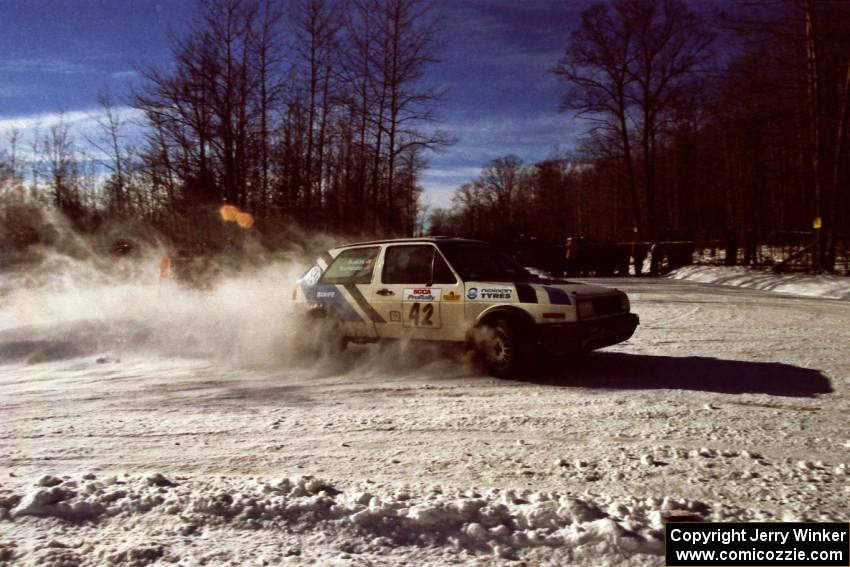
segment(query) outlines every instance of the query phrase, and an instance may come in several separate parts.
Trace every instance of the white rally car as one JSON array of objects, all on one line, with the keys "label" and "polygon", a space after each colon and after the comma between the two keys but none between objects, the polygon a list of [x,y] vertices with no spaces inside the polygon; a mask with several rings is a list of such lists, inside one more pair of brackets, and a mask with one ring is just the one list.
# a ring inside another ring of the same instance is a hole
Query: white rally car
[{"label": "white rally car", "polygon": [[342,246],[326,252],[301,277],[293,290],[293,299],[305,315],[322,320],[342,342],[366,343],[389,339],[405,339],[465,343],[474,346],[492,374],[502,377],[514,375],[534,353],[581,353],[622,342],[630,338],[639,322],[638,316],[630,312],[630,303],[625,292],[600,286],[535,276],[502,253],[484,242],[458,238],[434,237],[373,241]]}]

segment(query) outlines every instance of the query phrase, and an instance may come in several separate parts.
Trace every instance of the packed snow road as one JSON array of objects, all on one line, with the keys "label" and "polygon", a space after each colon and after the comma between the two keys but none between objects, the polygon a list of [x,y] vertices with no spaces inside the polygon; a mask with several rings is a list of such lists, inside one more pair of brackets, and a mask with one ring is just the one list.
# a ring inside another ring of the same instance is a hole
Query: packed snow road
[{"label": "packed snow road", "polygon": [[848,520],[850,447],[850,303],[657,279],[601,280],[628,292],[642,323],[630,341],[580,360],[558,360],[518,381],[492,380],[457,356],[418,346],[352,347],[341,357],[308,363],[286,351],[285,306],[266,285],[240,286],[240,312],[223,309],[232,293],[193,292],[161,306],[162,292],[129,288],[106,303],[92,296],[82,308],[55,315],[63,292],[34,290],[0,299],[0,558],[23,564],[110,563],[390,565],[403,564],[660,564],[665,519],[758,520]]}]

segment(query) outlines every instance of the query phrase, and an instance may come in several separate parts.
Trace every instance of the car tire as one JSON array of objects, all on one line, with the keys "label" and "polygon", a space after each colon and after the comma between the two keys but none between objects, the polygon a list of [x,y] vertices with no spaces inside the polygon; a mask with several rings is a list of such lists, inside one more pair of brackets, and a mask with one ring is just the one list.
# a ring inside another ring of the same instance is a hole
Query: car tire
[{"label": "car tire", "polygon": [[506,319],[499,319],[491,323],[483,325],[476,339],[476,350],[482,363],[493,376],[500,378],[508,378],[515,377],[526,357],[527,348],[516,326]]},{"label": "car tire", "polygon": [[296,330],[294,343],[297,354],[313,358],[338,355],[347,349],[348,340],[340,330],[338,320],[334,317],[310,317],[302,322],[300,328]]}]

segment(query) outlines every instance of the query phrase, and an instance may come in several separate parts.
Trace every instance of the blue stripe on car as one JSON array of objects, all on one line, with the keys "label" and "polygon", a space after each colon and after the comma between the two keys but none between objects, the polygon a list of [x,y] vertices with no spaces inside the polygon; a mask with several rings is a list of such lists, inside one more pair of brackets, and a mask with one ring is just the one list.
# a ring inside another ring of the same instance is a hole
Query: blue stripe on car
[{"label": "blue stripe on car", "polygon": [[312,286],[308,286],[302,282],[302,290],[308,303],[325,305],[333,308],[337,314],[341,321],[352,322],[363,321],[363,317],[357,312],[345,298],[340,290],[335,285],[323,284],[319,284]]},{"label": "blue stripe on car", "polygon": [[551,304],[566,305],[570,305],[571,301],[566,291],[556,288],[544,285],[543,288],[547,293]]}]

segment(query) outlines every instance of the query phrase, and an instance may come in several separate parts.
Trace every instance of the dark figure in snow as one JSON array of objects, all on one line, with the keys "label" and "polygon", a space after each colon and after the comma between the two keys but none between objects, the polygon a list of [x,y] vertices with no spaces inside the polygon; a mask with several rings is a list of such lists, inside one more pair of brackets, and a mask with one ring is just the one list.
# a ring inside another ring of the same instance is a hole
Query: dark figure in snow
[{"label": "dark figure in snow", "polygon": [[616,267],[615,268],[618,276],[624,277],[629,275],[630,249],[628,244],[621,243],[616,245],[615,246]]},{"label": "dark figure in snow", "polygon": [[752,229],[747,229],[745,234],[744,257],[744,264],[747,266],[753,266],[758,263],[757,250],[757,239],[755,233]]},{"label": "dark figure in snow", "polygon": [[565,276],[574,276],[579,274],[579,242],[577,238],[569,237],[566,241],[565,250],[564,266]]},{"label": "dark figure in snow", "polygon": [[642,270],[644,261],[646,257],[647,250],[645,245],[641,243],[633,243],[632,250],[632,255],[634,262],[635,275],[638,276],[642,275]]},{"label": "dark figure in snow", "polygon": [[737,249],[738,243],[737,238],[737,234],[734,228],[729,228],[726,233],[725,265],[730,266],[736,265],[737,261]]},{"label": "dark figure in snow", "polygon": [[650,253],[651,258],[650,265],[650,275],[655,276],[659,275],[660,271],[661,271],[662,261],[666,253],[666,245],[661,242],[656,242],[651,246]]}]

